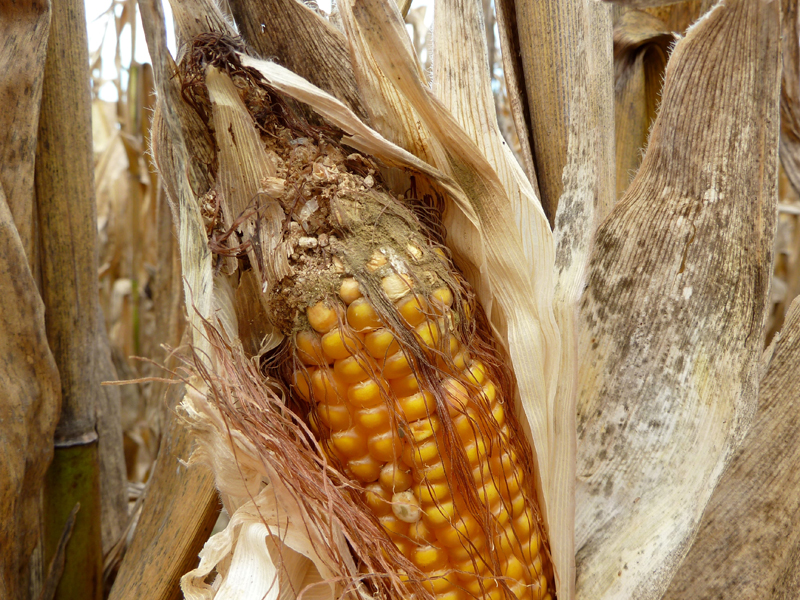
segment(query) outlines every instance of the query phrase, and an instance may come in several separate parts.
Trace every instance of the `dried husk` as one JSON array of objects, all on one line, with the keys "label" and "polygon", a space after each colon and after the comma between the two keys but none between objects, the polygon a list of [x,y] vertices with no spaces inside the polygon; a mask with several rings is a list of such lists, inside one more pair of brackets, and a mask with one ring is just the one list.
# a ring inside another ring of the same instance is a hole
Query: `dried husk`
[{"label": "dried husk", "polygon": [[575,185],[563,179],[579,160],[583,169],[593,169],[593,183],[589,186],[592,199],[587,216],[607,214],[615,200],[614,169],[607,158],[614,155],[613,122],[613,70],[611,36],[612,25],[609,6],[592,0],[583,0],[575,2],[515,0],[516,20],[531,125],[532,149],[542,204],[554,231],[558,231],[557,210],[566,189]]},{"label": "dried husk", "polygon": [[43,479],[53,456],[53,438],[60,407],[59,374],[45,335],[44,306],[29,267],[22,240],[14,225],[14,221],[0,184],[0,257],[0,281],[4,282],[0,297],[0,324],[4,333],[0,338],[0,389],[3,393],[0,397],[0,443],[5,449],[0,460],[0,544],[0,596],[9,599],[28,598],[29,586],[40,586],[44,573],[31,568],[30,560],[35,546],[40,542]]},{"label": "dried husk", "polygon": [[[303,77],[342,101],[363,119],[367,114],[358,90],[350,58],[350,51],[345,36],[328,21],[310,8],[295,0],[229,0],[233,16],[246,43],[261,57],[270,58]],[[265,15],[269,15],[270,27],[262,27]]]},{"label": "dried husk", "polygon": [[580,392],[578,408],[579,445],[576,532],[579,596],[591,598],[660,598],[687,551],[713,488],[747,430],[755,410],[771,271],[776,202],[779,68],[779,3],[730,0],[702,18],[676,47],[668,65],[662,103],[642,166],[623,199],[598,231],[582,306]]},{"label": "dried husk", "polygon": [[800,358],[800,299],[795,299],[789,309],[784,326],[774,345],[765,352],[766,373],[760,383],[758,411],[753,425],[716,488],[705,511],[693,546],[671,583],[665,598],[695,598],[699,600],[724,597],[739,597],[789,600],[800,595],[800,582],[798,578],[800,499],[796,492],[800,483],[798,432],[797,398],[800,393],[800,379],[797,375]]},{"label": "dried husk", "polygon": [[795,42],[798,38],[798,20],[800,16],[797,0],[785,0],[782,4],[782,50],[783,62],[781,96],[781,117],[780,156],[783,167],[795,191],[800,190],[800,46]]},{"label": "dried husk", "polygon": [[656,115],[670,45],[677,40],[660,19],[638,10],[628,10],[614,24],[615,115],[616,177],[617,196],[622,196],[640,165],[650,129]]}]

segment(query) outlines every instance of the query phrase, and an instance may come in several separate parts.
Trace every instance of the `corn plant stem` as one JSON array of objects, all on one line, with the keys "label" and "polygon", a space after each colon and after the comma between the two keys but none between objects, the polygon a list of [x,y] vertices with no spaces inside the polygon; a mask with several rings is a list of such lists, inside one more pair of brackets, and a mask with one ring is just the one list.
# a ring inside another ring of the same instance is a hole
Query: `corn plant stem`
[{"label": "corn plant stem", "polygon": [[67,549],[62,573],[53,598],[102,598],[102,561],[94,560],[90,563],[82,563],[82,557],[102,556],[99,483],[98,439],[95,437],[82,443],[56,446],[53,463],[48,471],[45,482],[45,492],[61,493],[68,490],[69,500],[48,494],[50,501],[46,505],[48,509],[44,543],[45,555],[49,559],[55,555],[62,536],[63,529],[76,503],[80,505]]},{"label": "corn plant stem", "polygon": [[90,80],[84,5],[83,0],[55,0],[52,4],[52,15],[44,77],[35,176],[41,254],[42,296],[45,306],[47,338],[57,364],[61,381],[62,411],[55,435],[55,456],[45,482],[45,540],[61,535],[66,515],[78,501],[82,506],[68,547],[62,582],[58,587],[55,598],[89,600],[101,597],[102,555],[96,423],[96,408],[99,389],[96,361],[97,281],[96,226],[91,127]]}]

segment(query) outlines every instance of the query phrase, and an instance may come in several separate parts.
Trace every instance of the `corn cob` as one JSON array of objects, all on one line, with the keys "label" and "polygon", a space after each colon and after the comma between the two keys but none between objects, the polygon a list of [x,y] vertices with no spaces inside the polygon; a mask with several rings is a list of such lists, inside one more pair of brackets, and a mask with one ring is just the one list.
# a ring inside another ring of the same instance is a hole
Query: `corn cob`
[{"label": "corn cob", "polygon": [[[285,276],[267,290],[271,316],[287,336],[286,359],[278,370],[330,462],[360,489],[358,500],[386,532],[386,552],[407,558],[406,579],[439,600],[496,599],[553,600],[552,572],[534,493],[530,452],[518,430],[507,372],[498,363],[484,317],[436,236],[436,228],[424,225],[409,205],[415,194],[397,198],[381,186],[377,166],[366,156],[347,154],[329,130],[322,134],[294,115],[288,121],[263,110],[252,109],[280,176],[284,177],[282,250],[289,256]],[[270,105],[258,96],[258,106]]]}]

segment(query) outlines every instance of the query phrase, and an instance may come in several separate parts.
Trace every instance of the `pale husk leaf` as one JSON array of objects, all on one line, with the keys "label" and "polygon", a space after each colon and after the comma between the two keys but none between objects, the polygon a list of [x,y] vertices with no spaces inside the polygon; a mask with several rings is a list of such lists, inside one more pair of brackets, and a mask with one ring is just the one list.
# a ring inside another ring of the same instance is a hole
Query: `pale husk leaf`
[{"label": "pale husk leaf", "polygon": [[576,532],[579,598],[660,598],[688,549],[712,491],[754,415],[771,270],[776,204],[779,65],[779,3],[729,0],[702,19],[676,47],[667,69],[662,105],[641,167],[629,190],[598,231],[582,306],[581,362],[578,414],[579,439]]},{"label": "pale husk leaf", "polygon": [[800,394],[800,379],[797,375],[800,364],[800,299],[795,299],[790,307],[770,360],[768,370],[760,385],[758,410],[754,424],[713,493],[705,512],[693,546],[671,584],[665,598],[695,598],[699,600],[724,597],[786,599],[797,598],[800,593],[798,575],[800,539],[800,497],[796,492],[800,484],[800,448],[796,442],[800,434],[797,399]]}]

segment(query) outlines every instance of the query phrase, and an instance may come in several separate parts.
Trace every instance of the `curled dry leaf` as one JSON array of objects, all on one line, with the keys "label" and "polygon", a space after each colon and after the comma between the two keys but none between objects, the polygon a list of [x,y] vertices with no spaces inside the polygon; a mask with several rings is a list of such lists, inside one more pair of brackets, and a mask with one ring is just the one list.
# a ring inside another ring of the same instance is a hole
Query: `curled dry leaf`
[{"label": "curled dry leaf", "polygon": [[4,549],[0,555],[0,598],[20,598],[26,596],[31,577],[30,557],[39,539],[42,489],[45,473],[53,457],[53,438],[61,402],[59,374],[45,335],[44,306],[28,264],[23,245],[0,184],[0,256],[5,257],[0,263],[0,324],[4,333],[0,338],[0,421],[4,424],[0,431],[0,443],[6,450],[0,454],[0,546]]},{"label": "curled dry leaf", "polygon": [[618,197],[623,194],[639,167],[650,129],[656,115],[670,45],[677,39],[659,19],[639,10],[629,10],[615,23],[614,32],[615,138],[616,150],[616,184]]},{"label": "curled dry leaf", "polygon": [[702,519],[695,542],[673,580],[665,597],[671,599],[692,597],[699,600],[728,597],[790,599],[800,595],[800,582],[797,575],[800,564],[800,498],[796,492],[800,483],[800,450],[798,443],[800,379],[797,375],[800,364],[800,299],[796,299],[790,307],[767,371],[760,385],[758,410],[754,424],[713,493]]},{"label": "curled dry leaf", "polygon": [[642,166],[626,194],[597,233],[582,310],[585,326],[579,342],[582,356],[578,418],[579,447],[576,534],[579,597],[659,599],[686,553],[712,490],[754,415],[771,270],[776,204],[779,66],[779,3],[730,0],[718,6],[688,32],[675,49],[667,69],[663,101]]}]

